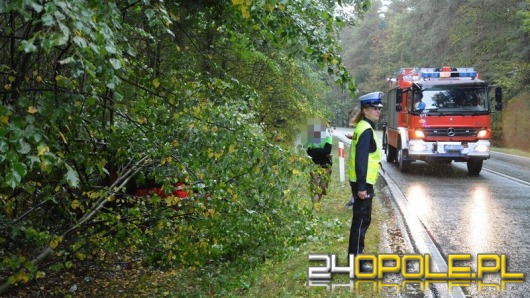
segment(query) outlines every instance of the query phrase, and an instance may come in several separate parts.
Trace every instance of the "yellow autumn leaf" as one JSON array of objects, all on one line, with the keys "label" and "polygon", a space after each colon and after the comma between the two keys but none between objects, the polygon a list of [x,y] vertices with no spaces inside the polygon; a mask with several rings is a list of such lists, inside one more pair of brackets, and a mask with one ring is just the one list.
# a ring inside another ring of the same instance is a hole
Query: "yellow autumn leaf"
[{"label": "yellow autumn leaf", "polygon": [[237,144],[231,144],[229,147],[229,153],[234,153],[236,145]]},{"label": "yellow autumn leaf", "polygon": [[208,209],[205,213],[206,216],[213,217],[215,214],[215,210],[211,209]]},{"label": "yellow autumn leaf", "polygon": [[80,202],[77,200],[75,200],[71,202],[71,208],[74,210],[80,207]]},{"label": "yellow autumn leaf", "polygon": [[36,274],[36,278],[38,279],[42,279],[43,278],[46,276],[46,273],[42,271],[38,271]]},{"label": "yellow autumn leaf", "polygon": [[57,237],[53,238],[50,242],[49,246],[53,249],[54,249],[58,246],[61,241],[62,243],[62,237]]},{"label": "yellow autumn leaf", "polygon": [[201,112],[201,108],[197,106],[195,106],[191,109],[193,110],[192,112],[195,117],[199,117]]},{"label": "yellow autumn leaf", "polygon": [[39,145],[38,148],[38,156],[41,156],[50,151],[49,147],[45,145]]},{"label": "yellow autumn leaf", "polygon": [[232,0],[232,4],[235,5],[242,5],[244,0]]},{"label": "yellow autumn leaf", "polygon": [[59,131],[59,133],[65,145],[66,143],[67,145],[67,141],[65,137],[62,132]]},{"label": "yellow autumn leaf", "polygon": [[10,90],[11,88],[11,84],[5,84],[4,87],[5,90]]},{"label": "yellow autumn leaf", "polygon": [[37,82],[41,82],[42,81],[42,77],[41,76],[37,76],[36,79]]},{"label": "yellow autumn leaf", "polygon": [[245,19],[250,17],[250,14],[248,10],[248,7],[244,6],[242,6],[241,9],[242,14]]},{"label": "yellow autumn leaf", "polygon": [[297,169],[293,169],[292,172],[294,175],[297,175],[301,172]]},{"label": "yellow autumn leaf", "polygon": [[167,163],[170,163],[172,161],[172,157],[170,156],[168,157],[167,157],[161,160],[161,164],[163,165]]},{"label": "yellow autumn leaf", "polygon": [[[3,209],[4,212],[8,215],[13,215],[13,210],[14,212],[13,208],[12,208],[5,206]],[[0,240],[0,244],[1,244],[5,241]],[[0,239],[2,239],[1,237]]]},{"label": "yellow autumn leaf", "polygon": [[39,110],[37,110],[37,108],[33,106],[29,106],[28,109],[28,113],[33,114],[37,113]]},{"label": "yellow autumn leaf", "polygon": [[160,85],[159,79],[157,78],[153,80],[152,83],[155,88],[158,88]]},{"label": "yellow autumn leaf", "polygon": [[14,277],[16,282],[20,282],[27,283],[29,281],[29,277],[27,273],[23,271],[19,271]]},{"label": "yellow autumn leaf", "polygon": [[8,125],[9,123],[9,117],[7,116],[0,116],[0,124],[3,124]]},{"label": "yellow autumn leaf", "polygon": [[176,22],[180,22],[180,15],[172,13],[170,13],[170,15],[171,19],[175,21]]},{"label": "yellow autumn leaf", "polygon": [[167,206],[169,207],[178,205],[181,201],[182,200],[178,197],[174,196],[168,196],[170,197],[166,197],[165,201],[166,205]]}]

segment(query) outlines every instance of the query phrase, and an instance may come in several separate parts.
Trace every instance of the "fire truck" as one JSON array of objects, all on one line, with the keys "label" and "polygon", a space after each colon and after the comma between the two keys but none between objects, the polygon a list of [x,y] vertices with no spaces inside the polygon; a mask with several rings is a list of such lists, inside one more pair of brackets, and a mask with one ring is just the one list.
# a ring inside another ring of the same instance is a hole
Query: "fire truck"
[{"label": "fire truck", "polygon": [[489,85],[479,78],[479,74],[472,68],[438,67],[440,68],[402,68],[394,79],[389,80],[390,87],[385,96],[385,101],[388,108],[387,120],[384,124],[382,146],[388,162],[398,162],[400,171],[405,172],[409,171],[411,162],[424,161],[430,163],[449,164],[453,161],[458,162],[466,162],[469,175],[478,175],[482,169],[483,161],[489,158],[491,129],[490,124],[490,114],[491,110],[489,96],[491,92],[495,92],[495,110],[502,111],[502,88]]}]

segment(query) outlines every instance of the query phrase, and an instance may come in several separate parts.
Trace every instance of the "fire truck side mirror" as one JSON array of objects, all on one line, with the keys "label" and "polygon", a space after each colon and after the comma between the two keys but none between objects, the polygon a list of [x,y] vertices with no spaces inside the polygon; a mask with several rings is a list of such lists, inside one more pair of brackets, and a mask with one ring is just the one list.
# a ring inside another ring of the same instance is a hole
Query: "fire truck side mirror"
[{"label": "fire truck side mirror", "polygon": [[495,108],[497,111],[501,111],[503,107],[502,100],[502,88],[500,87],[496,87],[495,90],[495,101],[496,103]]},{"label": "fire truck side mirror", "polygon": [[396,92],[396,105],[395,109],[397,113],[398,112],[402,111],[402,105],[401,107],[403,93],[402,89],[397,89]]}]

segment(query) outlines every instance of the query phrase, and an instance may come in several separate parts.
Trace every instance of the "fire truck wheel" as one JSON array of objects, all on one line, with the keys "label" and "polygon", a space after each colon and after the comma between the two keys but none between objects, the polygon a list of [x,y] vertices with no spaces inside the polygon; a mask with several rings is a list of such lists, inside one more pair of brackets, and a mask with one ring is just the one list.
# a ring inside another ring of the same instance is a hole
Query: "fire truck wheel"
[{"label": "fire truck wheel", "polygon": [[388,145],[388,151],[386,157],[387,162],[392,163],[396,161],[396,148],[392,147],[393,146]]},{"label": "fire truck wheel", "polygon": [[388,142],[388,136],[385,131],[383,135],[384,153],[385,151],[386,157],[386,161],[390,163],[394,162],[396,159],[396,148],[392,147]]},{"label": "fire truck wheel", "polygon": [[469,175],[475,176],[479,175],[479,174],[481,171],[483,163],[483,160],[472,160],[474,159],[467,161],[467,166]]},{"label": "fire truck wheel", "polygon": [[400,171],[404,173],[408,172],[410,167],[410,161],[407,161],[406,158],[406,154],[407,154],[406,150],[401,148],[401,143],[399,142],[398,144],[397,157]]}]

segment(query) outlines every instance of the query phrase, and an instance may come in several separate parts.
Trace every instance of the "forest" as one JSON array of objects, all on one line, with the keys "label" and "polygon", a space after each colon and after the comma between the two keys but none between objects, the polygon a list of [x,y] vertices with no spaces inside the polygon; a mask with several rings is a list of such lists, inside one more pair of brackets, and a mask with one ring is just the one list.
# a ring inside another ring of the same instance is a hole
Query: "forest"
[{"label": "forest", "polygon": [[[312,232],[304,183],[313,164],[291,146],[300,126],[308,118],[327,118],[335,125],[346,125],[348,114],[360,94],[385,89],[387,79],[402,67],[474,66],[484,79],[504,88],[505,107],[503,113],[494,115],[495,138],[499,145],[529,150],[530,1],[456,0],[429,1],[309,0],[198,0],[165,1],[135,0],[115,1],[7,0],[0,4],[0,294],[34,293],[64,295],[69,291],[57,282],[64,274],[82,280],[88,267],[104,272],[109,263],[164,270],[193,270],[202,266],[239,260],[250,267],[305,242]],[[146,197],[134,190],[156,186],[159,190]]]},{"label": "forest", "polygon": [[[342,58],[353,77],[361,94],[377,90],[386,91],[387,78],[392,78],[402,67],[474,67],[479,73],[482,79],[493,85],[502,87],[504,94],[504,113],[492,113],[492,126],[495,145],[530,151],[530,45],[529,34],[530,30],[529,13],[530,1],[520,1],[510,0],[501,2],[485,0],[459,1],[448,0],[436,1],[372,1],[371,8],[362,20],[342,31],[341,38],[343,49]],[[346,104],[341,110],[352,109]],[[341,117],[342,124],[346,121]]]}]

